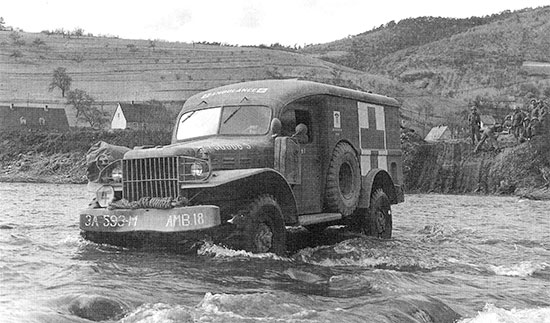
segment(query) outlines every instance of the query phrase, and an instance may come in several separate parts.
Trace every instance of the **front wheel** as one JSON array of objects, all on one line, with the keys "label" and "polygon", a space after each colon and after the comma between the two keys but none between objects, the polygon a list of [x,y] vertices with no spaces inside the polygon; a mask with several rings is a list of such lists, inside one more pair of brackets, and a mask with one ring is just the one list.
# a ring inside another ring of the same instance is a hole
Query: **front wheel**
[{"label": "front wheel", "polygon": [[275,199],[269,195],[261,195],[251,202],[244,214],[242,231],[243,235],[243,249],[250,252],[257,253],[263,253],[270,252],[279,255],[283,255],[286,250],[286,231],[281,209]]}]

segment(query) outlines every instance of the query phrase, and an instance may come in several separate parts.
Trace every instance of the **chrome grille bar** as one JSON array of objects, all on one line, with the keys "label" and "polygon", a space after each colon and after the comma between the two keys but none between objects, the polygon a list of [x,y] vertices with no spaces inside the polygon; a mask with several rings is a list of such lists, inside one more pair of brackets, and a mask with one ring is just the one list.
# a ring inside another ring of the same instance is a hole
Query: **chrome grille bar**
[{"label": "chrome grille bar", "polygon": [[143,197],[177,197],[179,194],[178,177],[179,179],[178,164],[178,157],[153,157],[149,158],[123,160],[123,197],[130,201],[136,201]]}]

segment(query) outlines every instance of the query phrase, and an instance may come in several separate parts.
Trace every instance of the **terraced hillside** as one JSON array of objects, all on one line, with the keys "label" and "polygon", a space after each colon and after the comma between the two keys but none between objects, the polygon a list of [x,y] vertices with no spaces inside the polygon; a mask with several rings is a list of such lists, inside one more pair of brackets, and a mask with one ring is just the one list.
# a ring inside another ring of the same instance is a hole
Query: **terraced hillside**
[{"label": "terraced hillside", "polygon": [[456,103],[448,100],[444,103],[437,98],[428,98],[418,90],[412,90],[397,81],[363,72],[305,55],[284,51],[256,48],[167,42],[144,40],[130,40],[100,37],[66,37],[36,33],[0,31],[0,104],[10,104],[36,106],[47,104],[52,108],[66,108],[71,125],[76,125],[75,112],[68,106],[59,89],[48,91],[54,68],[64,67],[73,81],[71,88],[84,90],[94,98],[96,103],[111,113],[118,102],[158,100],[169,104],[174,111],[180,108],[182,102],[194,93],[222,85],[242,81],[271,78],[299,78],[351,87],[403,98],[405,111],[412,115],[420,115],[426,100],[432,105],[451,109]]},{"label": "terraced hillside", "polygon": [[[398,22],[391,22],[375,30],[330,43],[307,47],[302,52],[334,62],[370,73],[383,75],[414,87],[424,89],[436,96],[444,96],[465,101],[473,101],[480,97],[487,101],[523,104],[530,96],[550,95],[550,82],[543,68],[550,62],[550,6],[533,9],[529,8],[513,12],[508,11],[484,17],[473,17],[465,19],[457,19],[434,17],[409,18]],[[535,62],[526,67],[525,62]]]}]

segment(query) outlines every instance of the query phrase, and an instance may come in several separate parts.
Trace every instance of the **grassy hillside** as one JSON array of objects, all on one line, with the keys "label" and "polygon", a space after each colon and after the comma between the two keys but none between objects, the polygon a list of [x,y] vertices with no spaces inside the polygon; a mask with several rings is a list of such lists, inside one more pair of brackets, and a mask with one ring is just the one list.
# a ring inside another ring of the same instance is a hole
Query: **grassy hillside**
[{"label": "grassy hillside", "polygon": [[379,27],[352,37],[328,43],[305,47],[302,52],[316,55],[359,70],[380,70],[379,61],[388,55],[404,49],[423,45],[458,34],[468,31],[468,29],[504,19],[510,16],[511,12],[507,11],[502,13],[484,17],[473,17],[465,19],[434,17],[421,17],[404,19],[398,22],[391,21]]},{"label": "grassy hillside", "polygon": [[397,23],[392,22],[375,30],[332,43],[308,47],[303,52],[330,61],[362,70],[369,73],[379,74],[429,92],[434,95],[458,99],[464,102],[485,101],[489,108],[504,108],[513,103],[523,104],[528,97],[550,95],[550,84],[548,78],[547,64],[550,60],[550,6],[513,12],[506,12],[481,18],[457,19],[426,17],[404,20]]},{"label": "grassy hillside", "polygon": [[[158,100],[162,102],[175,113],[181,108],[182,102],[195,93],[222,85],[243,81],[273,78],[299,78],[344,86],[403,98],[404,112],[417,117],[427,101],[429,105],[451,109],[459,103],[450,100],[442,100],[423,91],[404,85],[400,81],[356,70],[302,54],[270,49],[200,44],[174,43],[169,42],[81,36],[68,38],[53,34],[0,31],[0,104],[14,103],[19,105],[40,106],[46,104],[53,108],[65,108],[69,116],[70,125],[84,125],[76,122],[74,110],[67,105],[58,88],[50,92],[48,88],[55,68],[64,67],[73,81],[71,88],[84,90],[93,97],[99,106],[112,114],[117,102]],[[437,118],[433,118],[433,123],[437,123]]]}]

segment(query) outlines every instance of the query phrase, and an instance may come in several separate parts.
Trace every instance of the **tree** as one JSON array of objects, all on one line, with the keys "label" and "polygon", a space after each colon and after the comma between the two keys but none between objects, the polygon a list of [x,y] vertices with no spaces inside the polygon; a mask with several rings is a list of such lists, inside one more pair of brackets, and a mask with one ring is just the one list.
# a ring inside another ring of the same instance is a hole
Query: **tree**
[{"label": "tree", "polygon": [[13,44],[18,45],[16,46],[21,46],[25,45],[25,41],[23,40],[21,35],[17,32],[13,31],[15,32],[10,33],[9,37],[12,39]]},{"label": "tree", "polygon": [[62,93],[62,97],[65,97],[65,92],[69,90],[72,82],[72,78],[66,73],[66,68],[62,67],[57,67],[53,72],[53,77],[52,81],[49,86],[49,91],[53,91],[56,87],[60,89]]},{"label": "tree", "polygon": [[84,91],[79,89],[75,89],[67,92],[67,103],[72,105],[75,109],[77,113],[76,114],[77,119],[88,123],[93,128],[100,128],[105,122],[106,118],[106,114],[102,111],[96,107],[94,105],[95,100],[88,94]]},{"label": "tree", "polygon": [[84,35],[84,29],[80,28],[76,28],[74,29],[72,34],[75,36],[80,37]]},{"label": "tree", "polygon": [[3,17],[0,17],[0,31],[3,30],[5,30],[6,26],[5,28],[5,22]]}]

